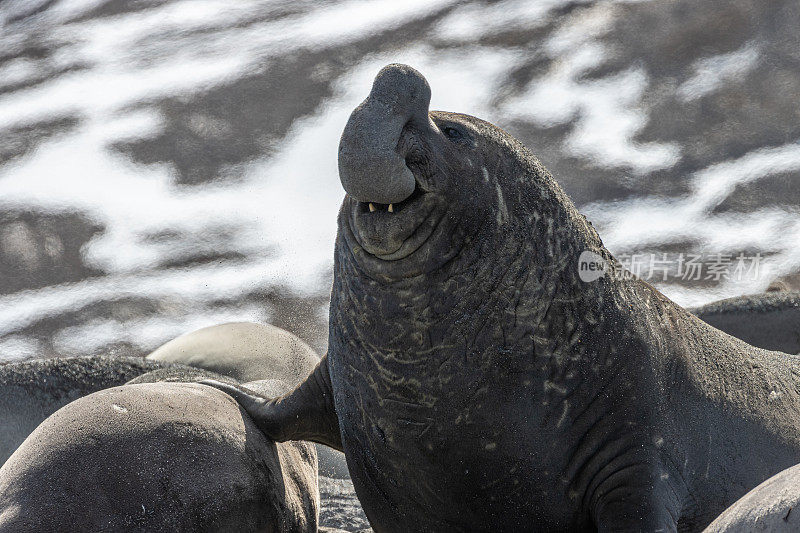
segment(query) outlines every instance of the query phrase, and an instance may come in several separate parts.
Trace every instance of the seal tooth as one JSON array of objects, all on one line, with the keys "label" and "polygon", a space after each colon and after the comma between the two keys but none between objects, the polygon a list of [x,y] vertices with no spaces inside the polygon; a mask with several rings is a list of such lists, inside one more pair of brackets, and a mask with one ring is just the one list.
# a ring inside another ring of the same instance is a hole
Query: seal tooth
[{"label": "seal tooth", "polygon": [[393,212],[393,204],[390,203],[388,207],[388,212]]},{"label": "seal tooth", "polygon": [[376,211],[376,209],[373,203],[369,203],[369,211],[372,212]]}]

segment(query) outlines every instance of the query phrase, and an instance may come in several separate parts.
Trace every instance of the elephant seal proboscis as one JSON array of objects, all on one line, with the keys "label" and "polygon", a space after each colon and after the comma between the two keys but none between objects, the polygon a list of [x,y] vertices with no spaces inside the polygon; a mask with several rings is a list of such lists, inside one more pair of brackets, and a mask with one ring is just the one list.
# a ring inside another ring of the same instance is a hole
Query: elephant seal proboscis
[{"label": "elephant seal proboscis", "polygon": [[0,532],[105,531],[291,532],[316,530],[319,503],[315,448],[309,443],[294,442],[277,444],[270,442],[231,398],[217,390],[200,384],[159,382],[126,385],[97,392],[69,404],[50,416],[31,434],[0,469]]},{"label": "elephant seal proboscis", "polygon": [[742,296],[718,301],[700,307],[688,310],[709,324],[754,346],[794,354],[800,353],[800,292],[771,291],[761,294]]},{"label": "elephant seal proboscis", "polygon": [[[218,373],[242,382],[250,382],[267,379],[281,381],[290,391],[309,375],[319,361],[319,357],[311,347],[290,332],[269,324],[238,322],[216,325],[185,334],[166,343],[147,356],[148,360],[186,365]],[[326,446],[318,446],[319,472],[322,476],[341,479],[349,477],[343,454]]]},{"label": "elephant seal proboscis", "polygon": [[594,230],[536,158],[506,131],[467,115],[428,111],[430,89],[422,75],[406,65],[390,65],[378,73],[369,96],[351,115],[340,141],[339,173],[347,195],[339,212],[329,329],[329,351],[308,379],[290,394],[270,400],[240,388],[211,383],[237,398],[266,434],[277,440],[304,438],[343,448],[355,489],[373,528],[379,532],[510,531],[699,531],[746,492],[774,474],[800,461],[800,358],[755,348],[706,324],[636,277],[617,275],[613,268],[584,282],[578,265],[586,251],[604,265],[617,264]]}]

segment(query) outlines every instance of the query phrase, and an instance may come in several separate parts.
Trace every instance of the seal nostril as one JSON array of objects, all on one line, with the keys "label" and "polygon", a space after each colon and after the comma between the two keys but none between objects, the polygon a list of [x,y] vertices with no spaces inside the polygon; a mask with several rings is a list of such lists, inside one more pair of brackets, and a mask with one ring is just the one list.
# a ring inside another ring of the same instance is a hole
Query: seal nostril
[{"label": "seal nostril", "polygon": [[430,88],[424,77],[408,65],[391,64],[381,70],[376,77],[370,95],[351,115],[342,135],[339,147],[339,167],[340,179],[345,190],[353,198],[361,202],[400,203],[412,194],[416,185],[416,180],[405,159],[405,132],[410,129],[415,130],[427,127],[430,96]]}]

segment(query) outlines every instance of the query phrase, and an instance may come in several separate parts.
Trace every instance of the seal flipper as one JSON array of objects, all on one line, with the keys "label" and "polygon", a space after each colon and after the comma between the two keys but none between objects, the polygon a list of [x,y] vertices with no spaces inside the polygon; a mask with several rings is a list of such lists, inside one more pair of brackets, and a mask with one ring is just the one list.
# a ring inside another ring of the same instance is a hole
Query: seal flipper
[{"label": "seal flipper", "polygon": [[338,418],[335,411],[326,354],[308,378],[289,393],[274,399],[265,398],[243,388],[213,380],[203,380],[199,383],[219,389],[233,397],[251,417],[262,432],[276,442],[283,442],[289,440],[303,440],[315,442],[343,451]]}]

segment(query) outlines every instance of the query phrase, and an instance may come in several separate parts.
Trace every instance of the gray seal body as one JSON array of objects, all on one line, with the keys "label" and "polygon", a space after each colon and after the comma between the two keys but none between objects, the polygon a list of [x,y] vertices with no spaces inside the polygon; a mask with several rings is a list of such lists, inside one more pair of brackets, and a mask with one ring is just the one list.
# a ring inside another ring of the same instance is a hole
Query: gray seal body
[{"label": "gray seal body", "polygon": [[690,309],[691,312],[709,324],[754,346],[794,354],[800,353],[800,292],[780,291],[771,291],[763,294],[742,296],[711,303],[701,307]]},{"label": "gray seal body", "polygon": [[24,442],[0,469],[0,532],[105,531],[209,531],[263,531],[315,531],[319,504],[315,450],[309,443],[273,443],[264,436],[233,400],[215,389],[198,384],[180,383],[147,383],[117,387],[97,392],[71,403],[50,416]]},{"label": "gray seal body", "polygon": [[231,377],[241,382],[247,382],[266,379],[278,379],[293,385],[306,378],[319,360],[319,356],[303,341],[287,331],[272,325],[244,322],[236,322],[216,325],[185,334],[166,343],[147,356],[148,360],[186,365],[204,369]]},{"label": "gray seal body", "polygon": [[58,409],[71,402],[96,391],[124,384],[140,375],[169,365],[155,361],[147,361],[140,358],[96,356],[44,359],[0,364],[0,466],[39,424]]},{"label": "gray seal body", "polygon": [[800,480],[800,465],[796,465],[775,475],[752,490],[732,505],[706,528],[705,533],[794,533],[800,530]]},{"label": "gray seal body", "polygon": [[[319,356],[305,343],[290,332],[269,324],[238,322],[222,324],[201,329],[181,336],[166,343],[147,356],[148,360],[164,363],[176,363],[202,369],[224,375],[243,383],[267,380],[279,382],[280,394],[293,389],[311,373],[319,361]],[[349,477],[345,460],[342,453],[325,446],[318,446],[319,470],[321,475],[340,479]]]},{"label": "gray seal body", "polygon": [[[421,75],[409,77],[410,68],[390,65],[379,73],[369,100],[398,103],[394,115],[407,117],[394,145],[385,144],[385,157],[391,162],[400,157],[415,178],[414,192],[390,205],[373,191],[383,183],[396,194],[393,177],[370,171],[375,149],[357,170],[354,150],[340,165],[340,172],[372,177],[373,181],[342,179],[347,195],[339,212],[329,330],[329,351],[310,378],[289,395],[270,400],[223,384],[273,439],[307,438],[343,448],[357,494],[374,530],[381,532],[508,531],[699,531],[747,491],[800,459],[800,358],[751,346],[706,324],[641,280],[609,274],[587,283],[579,278],[579,257],[587,250],[613,264],[599,237],[536,158],[512,136],[487,122],[462,114],[431,112],[427,123],[416,119],[424,109],[402,107],[422,104],[391,91],[419,92],[427,85]],[[346,128],[340,146],[361,146],[368,132]],[[391,137],[378,129],[398,124],[360,117],[358,121],[384,140]],[[382,83],[399,68],[403,84]]]}]

